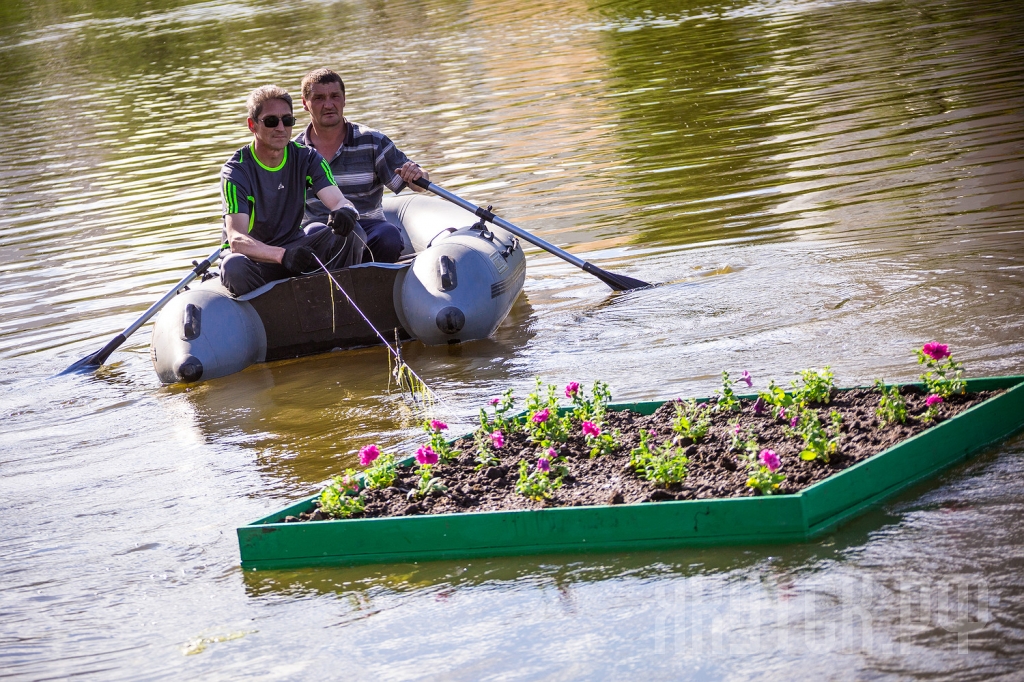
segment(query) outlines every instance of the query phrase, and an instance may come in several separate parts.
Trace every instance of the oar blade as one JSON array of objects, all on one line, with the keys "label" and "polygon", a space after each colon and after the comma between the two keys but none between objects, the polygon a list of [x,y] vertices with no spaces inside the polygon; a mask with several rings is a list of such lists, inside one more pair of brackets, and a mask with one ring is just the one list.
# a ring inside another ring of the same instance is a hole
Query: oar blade
[{"label": "oar blade", "polygon": [[598,278],[615,291],[628,291],[653,287],[654,285],[643,281],[622,275],[609,272],[601,269],[588,262],[584,264],[583,269]]},{"label": "oar blade", "polygon": [[123,333],[116,336],[101,349],[77,361],[58,374],[58,376],[73,373],[88,373],[103,365],[107,358],[127,339]]},{"label": "oar blade", "polygon": [[75,373],[87,373],[92,371],[102,365],[102,362],[96,360],[97,352],[79,360],[57,374],[57,376]]}]

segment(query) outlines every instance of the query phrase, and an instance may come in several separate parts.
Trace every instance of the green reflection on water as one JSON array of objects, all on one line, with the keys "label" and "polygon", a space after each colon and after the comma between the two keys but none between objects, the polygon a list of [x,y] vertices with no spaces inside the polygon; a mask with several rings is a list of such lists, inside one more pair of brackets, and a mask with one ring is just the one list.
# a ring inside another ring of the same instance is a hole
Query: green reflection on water
[{"label": "green reflection on water", "polygon": [[[788,228],[885,229],[897,222],[944,226],[948,215],[966,211],[961,202],[932,203],[935,193],[953,189],[967,174],[938,167],[970,151],[972,139],[952,139],[942,126],[988,113],[971,111],[998,96],[1009,102],[1022,77],[1005,48],[1024,54],[1011,26],[1020,24],[1021,12],[985,13],[980,21],[970,5],[920,8],[911,2],[845,3],[804,12],[798,4],[769,17],[755,11],[746,16],[735,6],[680,2],[649,5],[611,2],[596,6],[606,20],[602,44],[611,72],[610,89],[621,118],[617,131],[628,154],[625,173],[631,175],[622,197],[636,206],[634,225],[643,243],[689,244],[764,235],[761,239],[776,240],[791,237]],[[954,78],[963,55],[954,55],[948,34],[941,28],[945,22],[964,28],[955,43],[973,52],[972,58],[1007,76],[984,80]],[[885,221],[851,223],[848,207],[866,202],[887,202]]]}]

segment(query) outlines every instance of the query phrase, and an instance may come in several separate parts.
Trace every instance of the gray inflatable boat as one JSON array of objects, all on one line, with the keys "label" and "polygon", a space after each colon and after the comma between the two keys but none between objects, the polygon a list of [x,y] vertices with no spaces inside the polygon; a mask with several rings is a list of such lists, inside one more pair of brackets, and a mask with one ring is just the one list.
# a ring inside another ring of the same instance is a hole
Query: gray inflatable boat
[{"label": "gray inflatable boat", "polygon": [[[525,257],[516,237],[500,228],[481,224],[472,213],[434,197],[416,194],[384,198],[386,218],[402,230],[406,245],[401,262],[394,264],[367,263],[331,272],[385,338],[416,339],[428,345],[453,344],[490,337],[503,321],[522,290],[525,279]],[[274,281],[242,297],[233,297],[215,277],[179,294],[165,306],[154,322],[150,355],[160,380],[165,383],[192,382],[226,376],[256,363],[330,351],[380,344],[380,339],[324,273]]]}]

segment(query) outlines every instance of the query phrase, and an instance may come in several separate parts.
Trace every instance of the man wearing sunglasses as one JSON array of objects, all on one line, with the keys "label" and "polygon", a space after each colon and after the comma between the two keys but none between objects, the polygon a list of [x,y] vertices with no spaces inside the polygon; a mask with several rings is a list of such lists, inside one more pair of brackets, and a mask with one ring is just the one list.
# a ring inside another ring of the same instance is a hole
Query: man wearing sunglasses
[{"label": "man wearing sunglasses", "polygon": [[[404,247],[401,232],[396,226],[386,221],[382,205],[384,186],[398,193],[416,179],[430,177],[417,164],[409,160],[386,135],[372,128],[347,120],[343,114],[345,103],[345,88],[341,77],[331,69],[321,68],[310,72],[302,80],[302,106],[310,113],[311,123],[295,137],[296,142],[315,148],[328,162],[341,190],[359,211],[359,223],[367,235],[367,250],[363,260],[390,263],[397,261]],[[326,221],[330,209],[316,197],[309,197],[303,223],[309,225]],[[409,185],[416,192],[423,192],[417,185]]]},{"label": "man wearing sunglasses", "polygon": [[[358,225],[356,209],[337,186],[329,166],[317,151],[289,140],[295,122],[290,94],[277,86],[265,85],[253,91],[247,101],[249,130],[253,133],[253,142],[237,151],[222,168],[221,175],[224,210],[224,238],[232,251],[221,262],[221,282],[236,296],[247,293],[270,281],[320,270],[317,259],[333,269],[361,262],[365,237]],[[307,195],[315,195],[325,208],[328,228],[307,235],[301,227]]]}]

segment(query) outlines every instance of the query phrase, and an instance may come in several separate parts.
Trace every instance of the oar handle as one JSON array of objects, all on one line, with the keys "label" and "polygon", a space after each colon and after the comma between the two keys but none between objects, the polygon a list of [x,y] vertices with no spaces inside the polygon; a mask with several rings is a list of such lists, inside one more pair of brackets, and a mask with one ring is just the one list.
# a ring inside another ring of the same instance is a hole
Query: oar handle
[{"label": "oar handle", "polygon": [[567,252],[497,216],[490,211],[465,200],[430,182],[424,178],[420,178],[412,182],[418,186],[431,192],[461,207],[482,219],[498,226],[526,241],[561,258],[575,266],[590,272],[593,267],[587,262]]}]

